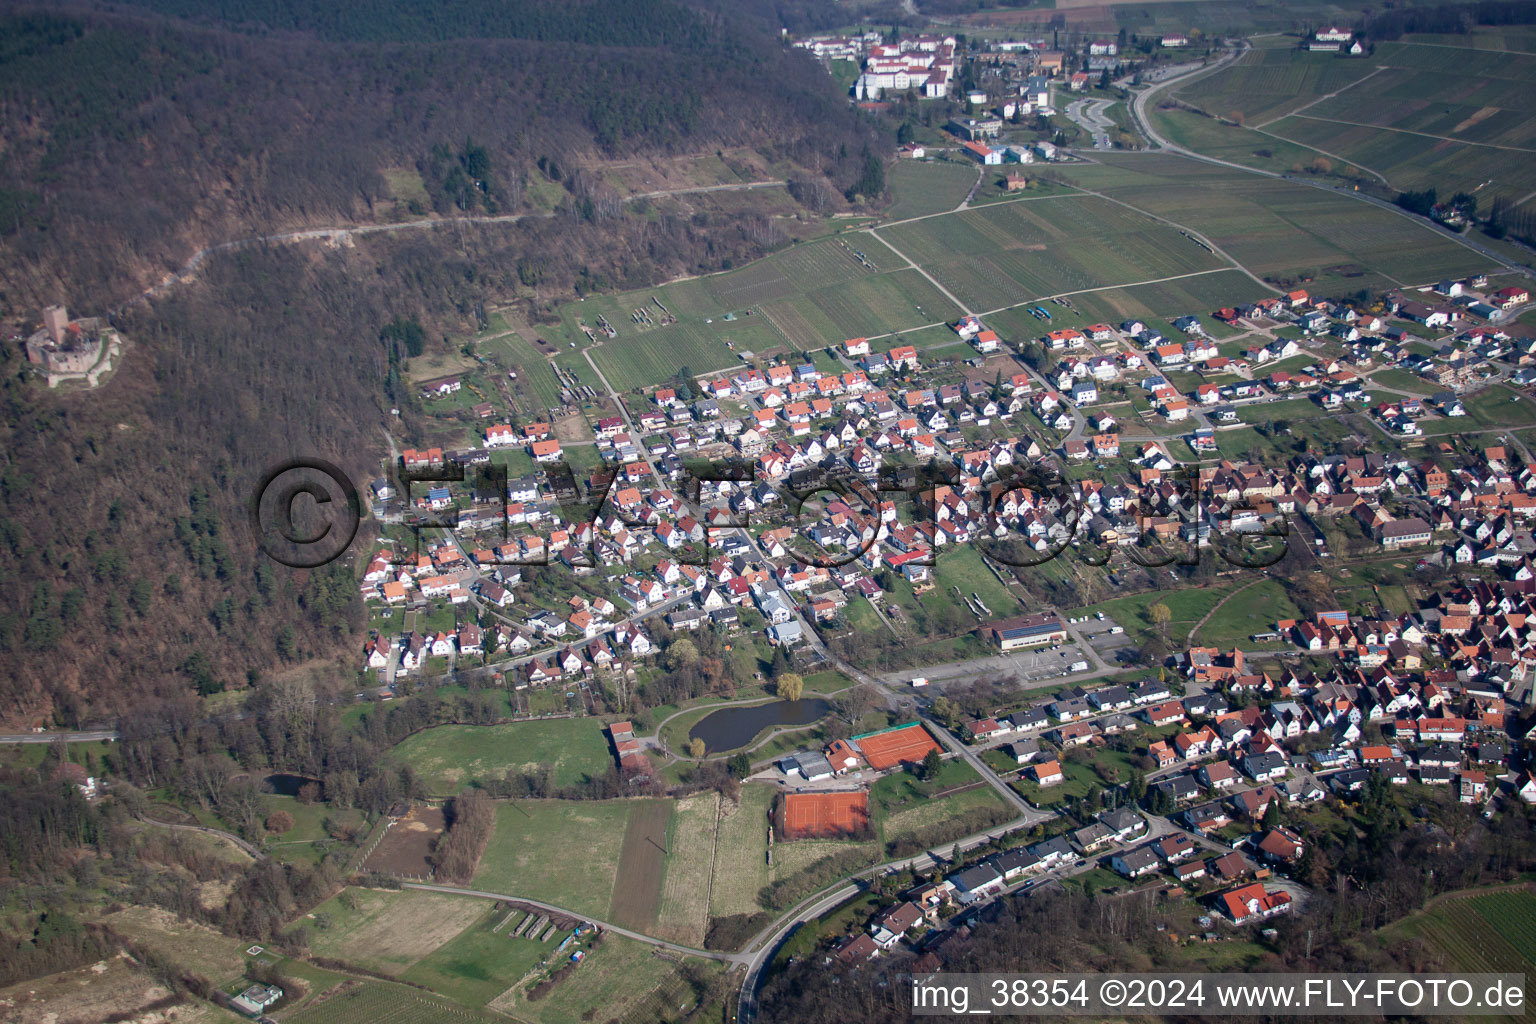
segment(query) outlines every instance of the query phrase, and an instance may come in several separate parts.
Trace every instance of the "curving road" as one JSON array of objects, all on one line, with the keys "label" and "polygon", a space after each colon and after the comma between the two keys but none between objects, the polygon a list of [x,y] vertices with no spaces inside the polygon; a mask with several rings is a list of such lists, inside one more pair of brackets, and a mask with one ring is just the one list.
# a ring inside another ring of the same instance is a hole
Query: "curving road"
[{"label": "curving road", "polygon": [[153,826],[179,831],[198,832],[224,839],[234,844],[257,860],[265,859],[267,855],[264,851],[233,833],[209,826],[166,822],[139,814],[138,819]]},{"label": "curving road", "polygon": [[748,954],[703,950],[663,940],[563,907],[523,896],[435,884],[402,882],[404,888],[526,904],[551,913],[589,922],[608,932],[681,954],[711,959],[733,964],[747,963]]}]

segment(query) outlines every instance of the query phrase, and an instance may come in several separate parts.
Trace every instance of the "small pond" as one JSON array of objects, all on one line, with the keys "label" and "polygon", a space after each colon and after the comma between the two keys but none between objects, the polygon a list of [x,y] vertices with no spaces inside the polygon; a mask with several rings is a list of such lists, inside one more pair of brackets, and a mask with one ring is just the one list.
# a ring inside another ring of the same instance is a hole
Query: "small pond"
[{"label": "small pond", "polygon": [[702,739],[709,753],[724,752],[745,746],[766,729],[783,726],[792,727],[810,725],[825,716],[831,709],[830,702],[817,698],[807,698],[796,701],[779,701],[751,706],[723,708],[704,717],[689,732],[689,739]]},{"label": "small pond", "polygon": [[318,780],[291,774],[273,774],[265,777],[262,781],[265,790],[276,795],[292,797],[297,795],[300,789],[306,784],[313,782],[318,784]]}]

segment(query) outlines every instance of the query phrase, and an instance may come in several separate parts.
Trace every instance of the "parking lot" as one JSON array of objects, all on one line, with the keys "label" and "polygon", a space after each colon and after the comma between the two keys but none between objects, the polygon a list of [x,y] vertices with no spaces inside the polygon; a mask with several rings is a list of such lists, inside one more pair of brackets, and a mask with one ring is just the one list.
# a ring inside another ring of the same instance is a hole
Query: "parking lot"
[{"label": "parking lot", "polygon": [[1084,616],[1073,621],[1069,618],[1069,628],[1090,645],[1104,661],[1114,663],[1116,652],[1133,646],[1132,642],[1124,630],[1112,617]]}]

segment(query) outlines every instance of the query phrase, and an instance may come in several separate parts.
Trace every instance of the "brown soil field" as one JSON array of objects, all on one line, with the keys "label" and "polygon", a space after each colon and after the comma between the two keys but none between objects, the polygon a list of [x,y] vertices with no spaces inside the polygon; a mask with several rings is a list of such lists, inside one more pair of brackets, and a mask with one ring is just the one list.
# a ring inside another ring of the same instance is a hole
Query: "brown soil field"
[{"label": "brown soil field", "polygon": [[364,862],[364,869],[383,873],[421,877],[431,877],[432,871],[428,858],[434,842],[447,826],[442,808],[417,806],[408,814],[395,822]]},{"label": "brown soil field", "polygon": [[618,924],[638,930],[648,929],[653,924],[659,907],[668,827],[672,812],[671,801],[645,801],[630,812],[621,852],[611,910],[612,919]]}]

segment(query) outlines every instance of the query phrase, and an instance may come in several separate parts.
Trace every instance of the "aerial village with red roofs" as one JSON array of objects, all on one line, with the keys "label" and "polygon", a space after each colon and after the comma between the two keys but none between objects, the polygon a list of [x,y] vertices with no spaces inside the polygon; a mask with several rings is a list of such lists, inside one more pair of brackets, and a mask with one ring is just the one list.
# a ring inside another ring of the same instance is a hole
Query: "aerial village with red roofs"
[{"label": "aerial village with red roofs", "polygon": [[[1199,919],[1185,941],[1211,942],[1294,909],[1318,869],[1308,857],[1310,823],[1397,791],[1427,792],[1490,818],[1504,805],[1536,802],[1536,784],[1522,756],[1536,650],[1536,466],[1522,437],[1499,428],[1501,411],[1536,400],[1536,337],[1501,325],[1530,300],[1525,290],[1477,278],[1345,299],[1302,290],[1171,318],[1054,326],[1076,309],[1066,297],[1031,306],[1038,333],[1018,337],[970,314],[948,325],[957,348],[937,359],[898,338],[847,338],[812,354],[742,355],[742,365],[617,393],[566,371],[562,406],[511,419],[484,402],[462,447],[409,448],[373,485],[374,512],[390,526],[361,583],[381,627],[367,640],[363,667],[382,700],[467,666],[489,672],[528,716],[595,714],[601,692],[653,684],[704,648],[772,693],[782,675],[834,677],[883,709],[871,732],[818,732],[822,741],[737,760],[747,782],[771,787],[779,842],[853,837],[890,818],[881,789],[953,776],[996,805],[960,819],[993,828],[849,931],[822,937],[826,957],[852,965],[900,948],[933,953],[964,939],[966,915],[1003,895],[1072,884],[1190,901]],[[662,791],[679,736],[624,720],[605,727],[613,758],[634,791]],[[461,388],[451,377],[422,385],[428,410]],[[505,466],[504,495],[476,474]]]},{"label": "aerial village with red roofs", "polygon": [[[265,1024],[456,1021],[466,1024],[838,1024],[984,1009],[916,1004],[928,980],[1021,970],[1176,978],[1536,977],[1536,113],[1536,2],[1472,0],[1343,5],[1312,0],[897,0],[588,4],[390,1],[320,18],[317,4],[140,2],[8,22],[6,92],[28,127],[5,157],[32,182],[0,189],[0,226],[29,257],[5,292],[42,314],[9,330],[8,583],[0,640],[36,718],[0,737],[0,801],[8,829],[0,1007],[23,1024],[240,1015]],[[185,134],[186,152],[240,155],[227,188],[188,193],[204,225],[131,246],[69,212],[179,224],[173,196],[109,197]],[[115,498],[116,456],[210,473],[187,493]],[[109,312],[76,320],[49,289],[73,280],[49,253],[73,238]],[[259,147],[192,144],[290,110],[315,124]],[[125,625],[162,670],[122,698],[110,673]],[[288,535],[310,519],[354,528],[331,560],[287,557],[333,538]],[[166,89],[90,89],[143,53]],[[239,8],[238,36],[186,20],[162,8]],[[1227,1012],[1223,1005],[1092,1010],[1101,1020]],[[244,522],[218,515],[256,470],[269,473]],[[254,86],[212,124],[193,116],[235,82]],[[362,98],[365,117],[273,96]],[[1440,1004],[1369,1013],[1394,1020],[1448,1012]],[[142,147],[108,160],[124,124]]]}]

